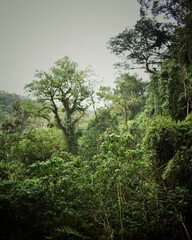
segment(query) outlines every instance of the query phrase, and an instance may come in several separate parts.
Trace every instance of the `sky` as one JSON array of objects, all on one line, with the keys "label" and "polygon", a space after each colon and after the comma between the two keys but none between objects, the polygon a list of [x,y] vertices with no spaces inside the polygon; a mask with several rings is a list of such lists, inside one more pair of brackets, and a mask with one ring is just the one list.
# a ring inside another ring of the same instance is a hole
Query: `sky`
[{"label": "sky", "polygon": [[107,47],[107,43],[111,37],[115,36],[127,27],[133,27],[139,18],[139,5],[136,0],[0,0],[0,90],[4,90],[10,93],[15,93],[25,95],[24,86],[34,80],[35,69],[39,70],[48,71],[51,66],[58,60],[65,56],[69,56],[71,60],[78,63],[80,69],[84,69],[89,66],[92,66],[99,81],[102,81],[101,85],[108,86],[113,86],[114,81],[117,76],[113,64],[119,61],[117,57],[113,55]]}]

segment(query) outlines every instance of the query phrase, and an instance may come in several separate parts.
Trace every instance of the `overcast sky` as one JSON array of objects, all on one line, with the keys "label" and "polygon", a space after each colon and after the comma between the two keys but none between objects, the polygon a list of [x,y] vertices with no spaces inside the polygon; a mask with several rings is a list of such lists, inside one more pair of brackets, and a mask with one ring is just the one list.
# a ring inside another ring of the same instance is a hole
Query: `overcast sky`
[{"label": "overcast sky", "polygon": [[35,69],[47,71],[59,59],[65,56],[69,56],[71,60],[77,62],[81,69],[91,65],[100,80],[103,79],[103,85],[112,85],[115,79],[115,71],[112,66],[118,59],[110,53],[106,46],[109,39],[121,32],[127,27],[132,27],[139,18],[139,5],[136,0],[0,0],[0,90],[4,90],[11,93],[24,94],[24,88],[25,84],[30,83],[34,78]]}]

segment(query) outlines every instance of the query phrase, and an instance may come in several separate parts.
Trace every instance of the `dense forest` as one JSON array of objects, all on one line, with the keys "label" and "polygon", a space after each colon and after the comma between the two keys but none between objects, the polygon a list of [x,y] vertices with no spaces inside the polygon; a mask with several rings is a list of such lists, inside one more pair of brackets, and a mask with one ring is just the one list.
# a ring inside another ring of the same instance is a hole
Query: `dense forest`
[{"label": "dense forest", "polygon": [[[61,240],[65,239],[126,240],[192,240],[192,69],[192,0],[140,0],[140,19],[133,28],[128,28],[109,40],[108,49],[120,59],[115,67],[120,70],[114,87],[101,86],[98,91],[94,91],[93,74],[91,69],[80,70],[78,64],[65,57],[57,61],[49,71],[36,71],[35,80],[24,87],[30,97],[23,97],[0,90],[0,240],[41,240],[46,239]],[[144,81],[135,74],[131,74],[131,69],[145,69],[149,74],[149,81]]]}]

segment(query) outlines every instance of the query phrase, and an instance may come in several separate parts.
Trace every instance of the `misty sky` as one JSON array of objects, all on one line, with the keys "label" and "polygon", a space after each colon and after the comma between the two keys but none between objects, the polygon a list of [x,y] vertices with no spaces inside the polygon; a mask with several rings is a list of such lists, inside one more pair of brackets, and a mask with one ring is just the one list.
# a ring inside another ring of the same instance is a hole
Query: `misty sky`
[{"label": "misty sky", "polygon": [[69,56],[71,60],[77,62],[82,70],[91,64],[96,74],[103,80],[103,85],[111,86],[115,79],[115,71],[112,65],[119,60],[109,52],[106,46],[109,39],[121,32],[127,27],[132,27],[139,18],[139,5],[136,0],[0,0],[0,31],[1,35],[0,40],[0,90],[4,90],[11,93],[24,94],[24,88],[25,84],[29,83],[34,79],[35,69],[47,71],[59,59],[65,56]]}]

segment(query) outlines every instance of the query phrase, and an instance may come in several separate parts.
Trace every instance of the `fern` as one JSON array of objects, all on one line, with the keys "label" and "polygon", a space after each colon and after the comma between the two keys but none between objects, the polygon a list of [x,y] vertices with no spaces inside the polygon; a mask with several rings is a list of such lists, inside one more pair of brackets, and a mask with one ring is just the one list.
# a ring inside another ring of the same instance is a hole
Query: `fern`
[{"label": "fern", "polygon": [[89,239],[89,237],[84,236],[80,233],[74,229],[70,228],[72,227],[67,226],[64,226],[57,228],[56,231],[62,233],[66,233],[64,234],[76,236],[82,239]]}]

